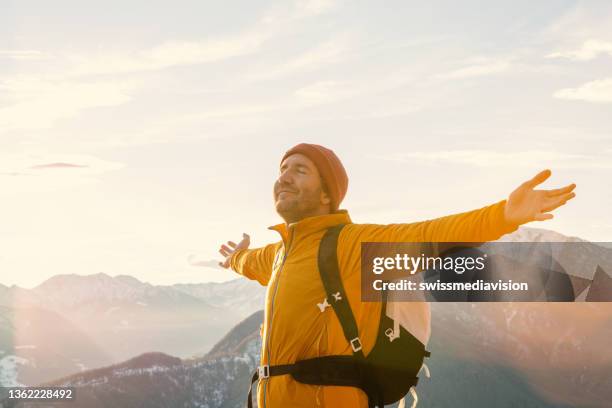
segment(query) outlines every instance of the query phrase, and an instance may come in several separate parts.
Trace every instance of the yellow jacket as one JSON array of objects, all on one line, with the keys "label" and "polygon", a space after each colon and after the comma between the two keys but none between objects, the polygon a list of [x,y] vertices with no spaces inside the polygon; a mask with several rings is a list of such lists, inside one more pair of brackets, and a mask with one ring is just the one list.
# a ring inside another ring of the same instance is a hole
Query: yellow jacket
[{"label": "yellow jacket", "polygon": [[[361,242],[482,242],[495,240],[505,234],[516,230],[517,226],[507,224],[504,219],[505,200],[480,209],[426,221],[404,224],[353,224],[346,209],[332,214],[305,218],[297,223],[276,225],[268,228],[277,231],[283,240],[260,248],[239,250],[231,257],[231,267],[238,273],[267,287],[261,353],[261,365],[289,364],[299,360],[329,355],[352,355],[352,350],[344,336],[340,323],[331,307],[321,312],[318,306],[326,296],[317,266],[317,255],[320,241],[327,228],[341,223],[346,224],[339,237],[337,251],[339,268],[348,300],[358,325],[363,350],[366,356],[373,347],[377,333],[381,302],[361,302],[360,263]],[[367,397],[361,390],[352,387],[316,386],[296,382],[290,375],[283,375],[260,380],[257,391],[258,406],[262,408],[367,407]]]}]

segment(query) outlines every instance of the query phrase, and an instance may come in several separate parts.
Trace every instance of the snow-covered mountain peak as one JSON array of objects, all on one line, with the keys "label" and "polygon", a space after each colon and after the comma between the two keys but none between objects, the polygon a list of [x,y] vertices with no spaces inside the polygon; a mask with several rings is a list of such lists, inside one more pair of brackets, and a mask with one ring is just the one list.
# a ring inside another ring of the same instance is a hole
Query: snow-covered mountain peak
[{"label": "snow-covered mountain peak", "polygon": [[512,233],[505,235],[496,242],[588,242],[584,240],[576,237],[567,236],[551,230],[527,227],[521,227]]}]

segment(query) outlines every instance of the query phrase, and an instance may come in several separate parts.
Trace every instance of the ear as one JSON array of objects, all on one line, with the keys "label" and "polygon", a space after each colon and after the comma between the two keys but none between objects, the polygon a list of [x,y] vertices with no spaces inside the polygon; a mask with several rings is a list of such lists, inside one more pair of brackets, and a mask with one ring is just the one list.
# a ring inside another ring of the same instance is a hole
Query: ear
[{"label": "ear", "polygon": [[320,198],[321,204],[326,205],[330,205],[331,203],[331,199],[325,190],[326,189],[322,189],[321,192],[321,196]]}]

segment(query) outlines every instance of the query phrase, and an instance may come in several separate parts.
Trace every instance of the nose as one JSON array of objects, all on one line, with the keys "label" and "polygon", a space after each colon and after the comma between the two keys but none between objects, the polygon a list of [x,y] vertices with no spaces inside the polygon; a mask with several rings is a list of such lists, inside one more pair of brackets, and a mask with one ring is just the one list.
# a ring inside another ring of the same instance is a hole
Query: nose
[{"label": "nose", "polygon": [[291,172],[287,170],[283,171],[280,172],[278,179],[278,183],[282,185],[283,184],[292,184],[293,180],[292,179]]}]

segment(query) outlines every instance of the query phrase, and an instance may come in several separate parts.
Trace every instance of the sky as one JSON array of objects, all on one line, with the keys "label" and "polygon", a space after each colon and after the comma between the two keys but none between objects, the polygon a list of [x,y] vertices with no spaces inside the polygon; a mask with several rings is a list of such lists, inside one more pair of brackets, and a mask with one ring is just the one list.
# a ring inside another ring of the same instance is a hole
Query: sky
[{"label": "sky", "polygon": [[273,207],[272,188],[283,153],[298,142],[312,142],[330,147],[341,157],[349,176],[349,191],[343,204],[355,222],[382,223],[413,222],[482,207],[506,198],[515,187],[547,167],[553,174],[541,187],[554,188],[575,182],[577,197],[555,213],[554,220],[527,224],[594,241],[611,241],[612,175],[612,3],[605,1],[482,1],[378,2],[325,0],[264,2],[248,1],[107,1],[103,2],[2,0],[0,21],[0,284],[32,288],[55,274],[128,274],[153,284],[223,281],[235,278],[234,272],[215,268],[220,243],[250,233],[253,247],[279,240],[267,227],[281,222]]}]

